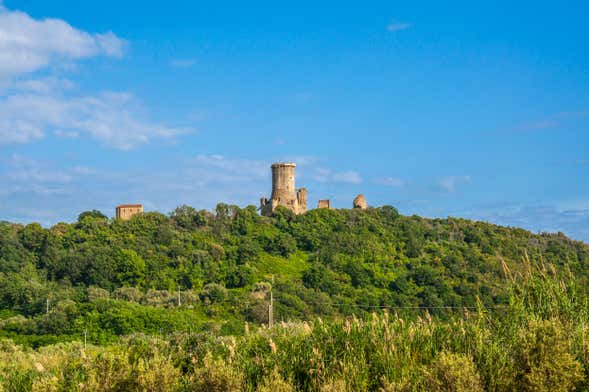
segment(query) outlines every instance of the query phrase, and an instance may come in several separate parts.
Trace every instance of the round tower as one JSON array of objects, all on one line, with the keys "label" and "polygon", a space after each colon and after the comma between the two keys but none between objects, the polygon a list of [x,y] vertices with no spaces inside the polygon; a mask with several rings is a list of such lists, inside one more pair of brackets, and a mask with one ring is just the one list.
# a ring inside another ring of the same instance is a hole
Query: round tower
[{"label": "round tower", "polygon": [[367,207],[367,205],[366,198],[363,196],[365,195],[359,194],[353,201],[353,208],[364,209],[368,208]]},{"label": "round tower", "polygon": [[272,173],[272,190],[271,199],[276,200],[280,203],[287,203],[295,200],[295,170],[296,164],[292,163],[275,163],[271,165]]}]

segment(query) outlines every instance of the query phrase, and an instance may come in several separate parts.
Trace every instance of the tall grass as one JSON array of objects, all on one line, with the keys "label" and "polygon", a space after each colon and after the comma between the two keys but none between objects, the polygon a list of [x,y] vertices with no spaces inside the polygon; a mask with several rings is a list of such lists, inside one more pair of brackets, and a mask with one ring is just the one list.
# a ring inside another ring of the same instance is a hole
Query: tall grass
[{"label": "tall grass", "polygon": [[77,342],[50,346],[34,351],[3,341],[0,347],[0,385],[7,391],[99,390],[112,391],[296,391],[483,391],[544,391],[589,390],[589,307],[586,295],[570,275],[557,276],[549,266],[541,264],[535,266],[526,259],[524,273],[514,274],[505,269],[506,278],[511,281],[510,304],[488,310],[480,305],[476,311],[460,311],[450,320],[436,319],[425,312],[416,318],[404,318],[390,312],[376,313],[367,319],[351,318],[341,320],[282,323],[270,329],[262,328],[239,337],[217,337],[209,335],[174,334],[165,339],[141,335],[130,336],[109,347],[84,346]]}]

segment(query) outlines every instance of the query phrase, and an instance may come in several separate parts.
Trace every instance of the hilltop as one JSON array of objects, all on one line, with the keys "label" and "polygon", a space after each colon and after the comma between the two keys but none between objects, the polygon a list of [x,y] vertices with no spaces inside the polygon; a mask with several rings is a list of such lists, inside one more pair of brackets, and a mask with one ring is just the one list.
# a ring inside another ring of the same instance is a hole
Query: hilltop
[{"label": "hilltop", "polygon": [[585,290],[589,276],[589,246],[560,234],[534,234],[526,230],[455,218],[433,219],[400,215],[394,207],[342,210],[317,209],[298,216],[280,206],[271,217],[260,216],[254,206],[243,208],[221,204],[212,212],[181,206],[168,215],[152,212],[134,216],[127,221],[109,219],[98,211],[83,212],[75,223],[60,223],[48,229],[35,224],[0,223],[0,309],[1,335],[32,346],[79,339],[84,335],[93,343],[108,343],[120,336],[140,332],[157,335],[180,331],[215,331],[220,334],[242,334],[247,320],[250,329],[267,322],[270,290],[274,299],[273,320],[310,320],[318,316],[329,319],[352,315],[361,316],[385,309],[410,317],[424,312],[444,319],[478,306],[499,307],[509,302],[509,280],[530,269],[530,260],[539,263],[547,273],[563,276]]}]

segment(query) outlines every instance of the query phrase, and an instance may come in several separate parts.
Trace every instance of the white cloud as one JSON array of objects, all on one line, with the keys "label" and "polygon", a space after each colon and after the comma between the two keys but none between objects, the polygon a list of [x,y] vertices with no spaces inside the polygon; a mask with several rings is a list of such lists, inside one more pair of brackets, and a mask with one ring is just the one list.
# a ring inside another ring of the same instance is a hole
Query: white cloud
[{"label": "white cloud", "polygon": [[404,185],[404,181],[402,179],[393,177],[381,177],[383,178],[378,178],[374,180],[375,183],[379,185],[387,186],[392,187],[399,187]]},{"label": "white cloud", "polygon": [[317,168],[314,170],[314,174],[310,177],[314,180],[318,182],[323,183],[328,182],[331,176],[331,170],[330,170],[326,168]]},{"label": "white cloud", "polygon": [[413,26],[412,25],[411,23],[403,22],[393,22],[388,25],[387,26],[387,30],[391,32],[394,32],[404,30],[409,28]]},{"label": "white cloud", "polygon": [[462,176],[449,176],[438,179],[438,186],[447,192],[454,192],[458,185],[470,182],[471,181],[471,177],[467,175]]},{"label": "white cloud", "polygon": [[111,32],[100,34],[92,34],[76,29],[61,19],[47,19],[37,20],[22,12],[9,10],[0,6],[0,78],[11,77],[36,71],[53,63],[65,62],[102,55],[114,57],[121,57],[126,43]]},{"label": "white cloud", "polygon": [[11,170],[6,174],[6,178],[18,182],[34,184],[53,183],[66,183],[71,181],[72,177],[70,174],[63,171],[53,170],[42,164],[32,159],[15,154],[10,158],[9,163]]},{"label": "white cloud", "polygon": [[80,136],[80,132],[76,131],[67,131],[59,129],[58,129],[53,132],[55,136],[62,138],[66,138],[73,139],[77,138]]},{"label": "white cloud", "polygon": [[211,155],[198,155],[195,160],[195,164],[188,170],[195,171],[205,170],[210,175],[201,176],[202,179],[218,180],[225,181],[231,180],[246,181],[256,179],[264,179],[270,174],[270,164],[264,161],[233,158],[227,158],[221,155],[213,154]]},{"label": "white cloud", "polygon": [[41,93],[25,91],[17,91],[0,98],[0,144],[27,143],[41,138],[48,132],[52,132],[59,137],[75,137],[86,135],[111,147],[123,150],[127,150],[155,139],[173,139],[178,136],[192,132],[192,128],[182,127],[172,127],[146,120],[141,106],[132,94],[106,91],[95,95],[85,96],[65,96],[59,91],[51,91],[47,93]]},{"label": "white cloud", "polygon": [[[73,138],[88,136],[110,147],[126,150],[156,139],[171,140],[180,135],[192,132],[192,128],[171,126],[149,120],[139,102],[132,93],[105,91],[89,94],[75,94],[75,84],[70,80],[51,76],[55,67],[70,67],[77,60],[98,56],[120,57],[124,52],[125,42],[111,32],[94,34],[79,30],[60,19],[34,19],[22,12],[1,8],[0,13],[0,80],[4,79],[0,94],[0,145],[31,142],[45,137],[48,133],[63,138]],[[23,75],[48,69],[50,76],[38,77]]]},{"label": "white cloud", "polygon": [[[0,181],[3,185],[0,191],[0,196],[5,196],[17,194],[22,194],[29,199],[33,195],[41,195],[43,196],[61,194],[68,194],[78,189],[73,182],[94,173],[94,171],[86,167],[80,166],[75,166],[71,168],[57,168],[50,162],[40,161],[26,156],[14,154],[10,157],[0,161]],[[11,203],[11,205],[16,205],[19,203]]]},{"label": "white cloud", "polygon": [[354,171],[348,171],[344,172],[336,173],[333,176],[333,181],[336,182],[354,184],[358,184],[362,183],[363,180],[361,176],[358,172]]},{"label": "white cloud", "polygon": [[332,172],[332,170],[325,168],[315,168],[312,176],[310,177],[314,180],[321,183],[332,182],[338,183],[359,184],[363,182],[362,176],[356,171]]},{"label": "white cloud", "polygon": [[45,94],[60,90],[65,91],[71,90],[75,88],[75,84],[69,80],[64,78],[50,77],[52,76],[35,79],[19,79],[8,85],[13,91],[25,91],[35,93],[43,93]]},{"label": "white cloud", "polygon": [[196,59],[174,59],[169,62],[169,66],[176,68],[187,68],[191,67],[196,63]]}]

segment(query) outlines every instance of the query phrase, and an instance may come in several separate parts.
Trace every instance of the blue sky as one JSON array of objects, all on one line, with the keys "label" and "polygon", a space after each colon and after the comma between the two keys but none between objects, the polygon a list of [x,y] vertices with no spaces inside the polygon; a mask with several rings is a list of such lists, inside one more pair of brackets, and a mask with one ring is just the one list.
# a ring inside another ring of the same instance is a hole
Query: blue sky
[{"label": "blue sky", "polygon": [[436,217],[457,216],[528,228],[534,231],[560,231],[589,243],[589,31],[587,2],[348,2],[297,2],[288,7],[276,2],[199,2],[170,0],[164,3],[108,0],[102,2],[5,0],[0,15],[0,219],[21,222],[39,221],[45,225],[74,220],[80,211],[97,208],[112,216],[115,204],[141,202],[150,210],[168,212],[181,203],[209,209],[221,201],[246,206],[270,194],[270,162],[288,160],[297,162],[297,185],[307,187],[311,206],[320,198],[329,198],[336,207],[349,207],[355,194],[364,193],[370,205],[394,204],[402,213]]}]

